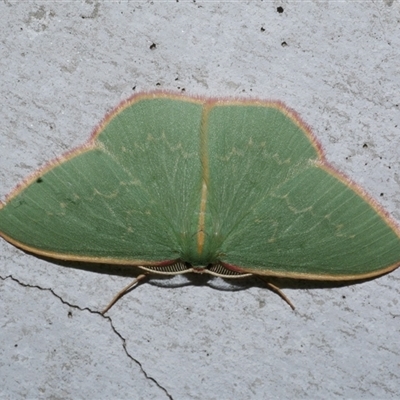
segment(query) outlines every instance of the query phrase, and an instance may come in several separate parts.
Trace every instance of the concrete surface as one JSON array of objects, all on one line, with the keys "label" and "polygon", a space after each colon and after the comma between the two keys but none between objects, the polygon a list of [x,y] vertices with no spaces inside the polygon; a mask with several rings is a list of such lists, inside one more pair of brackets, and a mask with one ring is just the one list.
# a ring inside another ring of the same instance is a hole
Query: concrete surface
[{"label": "concrete surface", "polygon": [[[0,192],[1,200],[24,177],[57,155],[84,142],[106,112],[133,92],[156,89],[184,90],[190,94],[254,97],[280,99],[299,112],[321,141],[331,162],[360,184],[400,222],[400,6],[397,0],[359,2],[281,1],[211,2],[202,1],[128,2],[75,1],[71,2],[30,1],[4,1],[0,5],[0,84],[2,125],[0,135]],[[400,387],[400,270],[369,282],[337,288],[307,285],[284,289],[297,308],[294,312],[277,296],[259,284],[247,284],[237,290],[223,290],[207,280],[194,280],[192,284],[143,284],[120,300],[104,318],[97,312],[131,279],[115,270],[75,268],[33,257],[0,240],[0,397],[7,399],[171,399],[398,398]]]}]

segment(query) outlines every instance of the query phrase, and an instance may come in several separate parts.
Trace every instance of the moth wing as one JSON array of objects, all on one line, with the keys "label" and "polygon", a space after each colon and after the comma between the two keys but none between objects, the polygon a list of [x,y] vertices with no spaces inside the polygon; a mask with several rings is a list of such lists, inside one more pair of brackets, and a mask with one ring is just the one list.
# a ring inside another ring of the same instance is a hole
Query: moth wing
[{"label": "moth wing", "polygon": [[151,264],[179,258],[183,241],[193,222],[194,208],[198,207],[200,184],[200,165],[198,155],[199,127],[201,116],[201,106],[195,103],[164,98],[153,98],[149,96],[124,105],[103,123],[92,142],[49,166],[28,183],[15,191],[0,210],[0,231],[3,236],[17,246],[39,254],[64,259],[138,264]]},{"label": "moth wing", "polygon": [[315,279],[351,279],[377,275],[398,267],[400,259],[400,242],[398,230],[393,222],[381,211],[379,207],[355,186],[328,166],[308,128],[291,113],[279,105],[217,106],[210,114],[209,144],[210,148],[210,170],[209,209],[211,214],[212,232],[217,232],[220,239],[219,258],[223,263],[236,267],[243,271],[260,274]]}]

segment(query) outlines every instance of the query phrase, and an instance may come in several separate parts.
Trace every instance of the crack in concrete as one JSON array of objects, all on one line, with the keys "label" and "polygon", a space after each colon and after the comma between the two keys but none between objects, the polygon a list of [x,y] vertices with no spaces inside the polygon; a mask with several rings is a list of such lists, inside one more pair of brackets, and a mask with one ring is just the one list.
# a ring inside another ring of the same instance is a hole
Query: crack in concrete
[{"label": "crack in concrete", "polygon": [[92,310],[88,307],[82,308],[79,306],[70,303],[66,301],[51,288],[43,288],[37,285],[26,284],[15,278],[11,275],[5,276],[7,277],[0,276],[1,280],[5,281],[9,279],[15,282],[24,287],[29,288],[38,289],[43,291],[47,291],[57,298],[64,304],[72,308],[82,311],[88,311],[89,313],[98,315],[103,318],[108,320],[113,331],[119,338],[122,342],[122,346],[127,357],[137,364],[142,372],[146,379],[151,381],[159,388],[165,393],[169,400],[173,400],[173,398],[166,389],[162,385],[157,382],[157,380],[148,374],[143,367],[141,362],[134,358],[128,351],[126,347],[126,340],[118,331],[115,327],[110,316],[104,316],[101,312]]}]

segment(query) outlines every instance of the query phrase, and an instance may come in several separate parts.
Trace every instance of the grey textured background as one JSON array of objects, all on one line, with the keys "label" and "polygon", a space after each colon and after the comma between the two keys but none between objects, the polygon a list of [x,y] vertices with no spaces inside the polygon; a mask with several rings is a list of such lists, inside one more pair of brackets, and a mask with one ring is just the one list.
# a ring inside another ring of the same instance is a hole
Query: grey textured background
[{"label": "grey textured background", "polygon": [[[400,6],[397,0],[355,2],[289,1],[210,2],[204,1],[126,2],[74,1],[3,1],[0,5],[0,91],[1,97],[0,166],[0,196],[1,200],[20,180],[54,157],[86,141],[97,122],[122,99],[142,90],[167,89],[197,95],[271,98],[284,101],[306,120],[325,148],[328,160],[366,189],[399,221],[400,217]],[[285,288],[285,292],[298,308],[293,312],[280,298],[260,285],[248,285],[237,291],[214,288],[212,282],[195,280],[193,284],[179,287],[144,284],[120,300],[105,318],[97,313],[131,278],[123,276],[67,267],[29,255],[0,240],[0,398],[21,399],[30,398],[163,399],[367,398],[396,399],[400,390],[400,270],[370,282],[345,287]]]}]

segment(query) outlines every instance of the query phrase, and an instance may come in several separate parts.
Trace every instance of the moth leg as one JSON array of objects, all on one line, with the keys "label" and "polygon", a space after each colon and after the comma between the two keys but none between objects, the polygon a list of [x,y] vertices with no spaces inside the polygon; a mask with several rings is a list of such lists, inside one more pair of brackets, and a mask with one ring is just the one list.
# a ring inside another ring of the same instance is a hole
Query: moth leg
[{"label": "moth leg", "polygon": [[101,314],[104,315],[119,299],[131,290],[136,286],[144,279],[148,276],[145,274],[140,274],[142,275],[137,276],[132,282],[117,293],[105,309],[101,311]]},{"label": "moth leg", "polygon": [[273,291],[277,294],[294,310],[295,310],[295,307],[288,297],[286,296],[280,288],[275,285],[274,285],[265,279],[264,279],[260,277],[267,286]]}]

